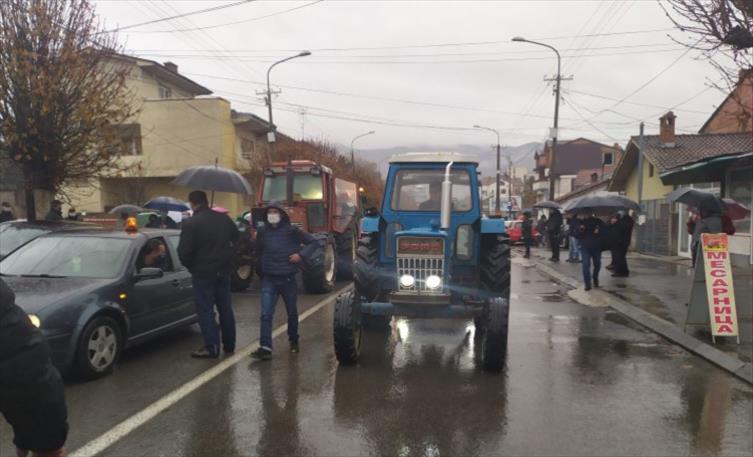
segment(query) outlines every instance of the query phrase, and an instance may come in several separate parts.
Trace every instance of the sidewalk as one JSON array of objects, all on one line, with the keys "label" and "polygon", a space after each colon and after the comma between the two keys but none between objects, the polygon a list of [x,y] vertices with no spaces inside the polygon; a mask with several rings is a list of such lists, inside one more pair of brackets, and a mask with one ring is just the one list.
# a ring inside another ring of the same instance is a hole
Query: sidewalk
[{"label": "sidewalk", "polygon": [[[603,268],[611,262],[609,252],[604,252],[602,258],[602,269],[599,276],[602,291],[646,312],[683,331],[693,274],[689,260],[671,257],[657,257],[632,253],[628,255],[628,263],[631,274],[629,278],[613,278],[610,271]],[[733,341],[718,342],[714,347],[747,364],[753,362],[753,268],[733,268],[733,275],[741,340],[739,346]],[[561,253],[562,262],[552,262],[547,260],[551,253],[545,249],[532,249],[531,261],[538,266],[560,274],[568,285],[579,288],[570,292],[577,301],[584,301],[593,306],[611,306],[609,295],[587,293],[583,290],[581,264],[566,263],[567,251]],[[688,334],[705,343],[711,345],[711,339],[707,328],[689,328]]]}]

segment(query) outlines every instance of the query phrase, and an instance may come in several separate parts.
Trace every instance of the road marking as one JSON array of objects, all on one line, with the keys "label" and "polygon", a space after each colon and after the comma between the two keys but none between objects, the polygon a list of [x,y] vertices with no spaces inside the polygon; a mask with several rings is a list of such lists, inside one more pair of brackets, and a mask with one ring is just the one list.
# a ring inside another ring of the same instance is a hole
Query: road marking
[{"label": "road marking", "polygon": [[[228,369],[242,361],[247,360],[250,355],[259,343],[257,339],[238,352],[221,362],[157,400],[142,410],[121,422],[106,432],[70,454],[70,457],[92,457],[102,452],[141,426],[181,400]],[[338,294],[351,289],[353,285],[348,285],[315,305],[299,315],[299,323],[303,321],[326,306],[334,302]],[[274,339],[287,331],[287,323],[273,330],[272,335]]]}]

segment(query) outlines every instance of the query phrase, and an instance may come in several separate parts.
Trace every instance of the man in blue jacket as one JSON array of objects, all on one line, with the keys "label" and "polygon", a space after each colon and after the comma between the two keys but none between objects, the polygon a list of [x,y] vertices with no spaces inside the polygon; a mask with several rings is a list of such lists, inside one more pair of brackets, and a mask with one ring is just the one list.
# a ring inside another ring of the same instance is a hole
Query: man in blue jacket
[{"label": "man in blue jacket", "polygon": [[259,263],[257,270],[261,280],[261,309],[260,347],[251,355],[255,358],[268,361],[272,356],[272,326],[277,298],[281,295],[285,304],[288,318],[287,330],[291,353],[297,353],[299,349],[297,298],[297,286],[296,277],[298,266],[303,260],[301,256],[302,245],[308,245],[316,241],[313,236],[292,225],[287,214],[279,203],[273,202],[267,208],[264,224],[257,232],[256,244]]}]

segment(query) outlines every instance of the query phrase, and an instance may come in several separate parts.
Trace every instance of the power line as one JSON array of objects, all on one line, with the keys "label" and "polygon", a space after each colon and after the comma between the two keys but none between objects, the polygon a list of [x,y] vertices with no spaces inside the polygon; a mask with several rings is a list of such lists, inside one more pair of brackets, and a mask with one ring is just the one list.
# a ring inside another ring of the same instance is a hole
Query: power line
[{"label": "power line", "polygon": [[220,10],[251,2],[257,0],[241,0],[230,4],[216,6],[186,13],[182,13],[174,16],[161,18],[143,22],[99,32],[100,33],[111,33],[147,25],[194,15],[201,14],[208,12]]},{"label": "power line", "polygon": [[[147,33],[151,34],[158,33],[164,33],[185,32],[200,31],[212,29],[256,21],[298,10],[310,6],[312,6],[323,1],[324,0],[315,0],[315,1],[302,5],[273,13],[242,20],[226,23],[207,26],[199,26],[188,28],[173,30],[157,30],[135,31],[131,33]],[[245,0],[249,2],[254,0]]]},{"label": "power line", "polygon": [[[615,98],[602,95],[596,94],[575,90],[568,90],[569,93],[583,95],[599,99],[602,99],[612,101],[620,101],[620,99]],[[667,109],[666,107],[659,105],[627,101],[623,101],[623,103],[638,106],[661,109]],[[708,111],[681,109],[680,111],[697,114],[708,114]],[[680,104],[676,105],[674,109],[678,106],[690,101],[699,95],[703,93],[709,89],[709,86],[697,94]]]}]

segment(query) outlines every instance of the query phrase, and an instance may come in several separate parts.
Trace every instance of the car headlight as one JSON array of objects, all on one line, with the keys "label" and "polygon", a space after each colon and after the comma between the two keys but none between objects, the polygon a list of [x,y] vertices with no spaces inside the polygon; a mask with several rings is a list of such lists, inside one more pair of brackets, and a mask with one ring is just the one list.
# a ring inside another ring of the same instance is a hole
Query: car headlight
[{"label": "car headlight", "polygon": [[415,279],[412,275],[406,274],[405,274],[401,276],[399,280],[402,287],[407,288],[413,287],[415,283]]},{"label": "car headlight", "polygon": [[41,321],[37,315],[33,314],[28,314],[28,317],[30,321],[32,324],[33,325],[38,328],[41,326]]},{"label": "car headlight", "polygon": [[439,276],[435,275],[431,275],[427,277],[425,281],[426,287],[433,290],[438,288],[441,286],[442,280]]}]

